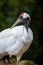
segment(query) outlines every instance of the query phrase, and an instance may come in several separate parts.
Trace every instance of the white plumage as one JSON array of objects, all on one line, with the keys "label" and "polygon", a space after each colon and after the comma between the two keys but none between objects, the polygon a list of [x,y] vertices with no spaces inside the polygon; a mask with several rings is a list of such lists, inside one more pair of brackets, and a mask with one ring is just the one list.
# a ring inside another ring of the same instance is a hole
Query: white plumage
[{"label": "white plumage", "polygon": [[[0,54],[3,54],[4,52],[7,52],[11,56],[11,55],[14,55],[17,56],[17,61],[19,61],[22,55],[30,46],[33,39],[33,33],[30,28],[28,28],[28,33],[24,25],[16,26],[12,28],[9,28],[2,31],[0,32]],[[26,13],[27,14],[27,13]],[[20,16],[21,16],[21,15]],[[24,16],[24,15],[23,15]],[[14,25],[13,26],[14,26]]]}]

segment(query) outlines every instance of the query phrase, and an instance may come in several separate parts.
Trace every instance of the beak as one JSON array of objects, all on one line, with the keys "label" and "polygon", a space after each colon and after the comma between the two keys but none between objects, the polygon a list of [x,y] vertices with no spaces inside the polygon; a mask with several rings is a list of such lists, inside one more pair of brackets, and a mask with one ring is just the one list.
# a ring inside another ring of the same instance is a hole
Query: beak
[{"label": "beak", "polygon": [[22,22],[18,17],[17,21],[10,27],[12,28],[21,22]]}]

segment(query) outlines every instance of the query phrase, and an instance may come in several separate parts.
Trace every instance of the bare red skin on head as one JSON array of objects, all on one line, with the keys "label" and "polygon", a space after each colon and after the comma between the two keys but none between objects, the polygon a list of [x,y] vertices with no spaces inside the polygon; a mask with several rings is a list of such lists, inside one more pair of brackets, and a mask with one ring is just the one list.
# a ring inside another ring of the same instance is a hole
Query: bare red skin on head
[{"label": "bare red skin on head", "polygon": [[25,13],[21,13],[20,16],[23,16],[24,14]]}]

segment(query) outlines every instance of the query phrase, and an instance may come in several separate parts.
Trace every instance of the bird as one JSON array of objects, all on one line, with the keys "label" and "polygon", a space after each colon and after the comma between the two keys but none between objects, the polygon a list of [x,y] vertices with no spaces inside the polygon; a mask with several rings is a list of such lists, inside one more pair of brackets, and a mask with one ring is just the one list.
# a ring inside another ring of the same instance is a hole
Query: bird
[{"label": "bird", "polygon": [[[28,26],[30,26],[31,18],[29,14],[24,12],[20,14],[18,18],[15,22],[11,27],[0,32],[0,54],[3,54],[7,52],[11,58],[12,55],[15,55],[17,59],[16,65],[19,65],[19,62],[23,54],[27,51],[31,44],[33,40],[33,33],[30,27]],[[18,25],[19,23],[23,23],[23,25]]]}]

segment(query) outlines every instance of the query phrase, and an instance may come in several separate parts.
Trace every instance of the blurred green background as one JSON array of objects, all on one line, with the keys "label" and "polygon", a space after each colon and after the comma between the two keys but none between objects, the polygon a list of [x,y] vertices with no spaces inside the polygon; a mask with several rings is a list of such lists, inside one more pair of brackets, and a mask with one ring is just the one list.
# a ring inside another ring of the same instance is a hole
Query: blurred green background
[{"label": "blurred green background", "polygon": [[43,0],[0,0],[0,31],[1,31],[7,28],[11,27],[11,26],[17,19],[20,13],[24,12],[28,12],[26,13],[30,14],[31,18],[31,22],[30,27],[32,29],[34,37],[33,41],[30,47],[27,51],[28,52],[24,53],[24,55],[22,57],[23,61],[24,59],[27,60],[31,60],[40,65],[43,65],[43,35],[42,37],[43,33],[43,17],[42,19],[43,15]]}]

